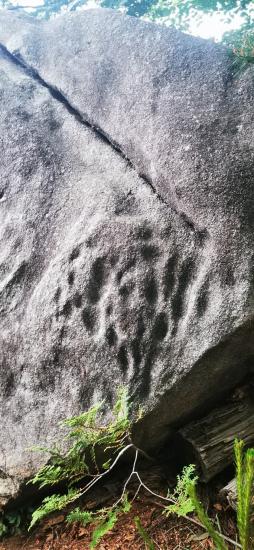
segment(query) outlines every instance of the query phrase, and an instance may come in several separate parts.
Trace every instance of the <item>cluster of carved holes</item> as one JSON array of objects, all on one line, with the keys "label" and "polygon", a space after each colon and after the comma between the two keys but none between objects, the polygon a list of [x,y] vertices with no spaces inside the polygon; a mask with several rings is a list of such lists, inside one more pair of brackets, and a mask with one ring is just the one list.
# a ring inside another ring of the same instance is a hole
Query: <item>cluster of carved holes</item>
[{"label": "cluster of carved holes", "polygon": [[[57,309],[56,317],[59,317],[59,315],[63,315],[65,317],[69,317],[72,312],[73,304],[77,308],[81,308],[82,304],[82,295],[77,291],[72,298],[68,298],[65,302],[61,310]],[[74,248],[69,257],[69,262],[71,263],[80,256],[80,251],[78,247]],[[75,274],[74,270],[70,270],[67,277],[67,280],[69,287],[73,287],[75,280]],[[54,296],[54,300],[58,306],[62,291],[59,286],[56,291]]]},{"label": "cluster of carved holes", "polygon": [[[195,268],[195,261],[191,256],[182,261],[176,252],[170,255],[164,267],[162,277],[158,283],[158,276],[154,269],[154,265],[160,255],[159,247],[148,241],[152,238],[152,231],[148,226],[139,228],[134,237],[142,242],[135,252],[131,254],[123,269],[116,269],[115,278],[118,288],[118,295],[120,300],[127,300],[135,287],[135,273],[132,271],[132,276],[126,280],[125,275],[130,273],[135,267],[138,253],[146,264],[146,273],[143,283],[143,295],[146,303],[144,318],[142,312],[136,324],[135,337],[129,337],[125,341],[118,335],[118,331],[112,318],[113,304],[108,302],[105,308],[106,317],[105,338],[108,346],[115,350],[118,363],[123,375],[126,375],[130,362],[133,366],[133,385],[140,379],[140,366],[143,361],[141,388],[138,389],[145,394],[149,392],[152,365],[159,352],[161,344],[168,334],[168,317],[165,311],[155,313],[159,296],[162,292],[165,302],[170,298],[171,302],[171,319],[170,334],[174,336],[183,313],[186,293],[193,277]],[[69,298],[65,302],[59,314],[69,318],[73,307],[80,309],[82,322],[88,333],[93,334],[96,329],[97,317],[97,307],[100,300],[111,269],[117,265],[117,258],[112,255],[112,258],[98,257],[93,262],[85,292],[85,303],[83,303],[83,296],[77,291]],[[202,286],[196,305],[198,315],[202,316],[206,310],[208,299],[208,285],[207,280]],[[67,277],[69,287],[73,289],[75,282],[75,272],[72,264]],[[78,246],[70,253],[69,260],[71,265],[79,256],[80,252]],[[59,302],[62,290],[58,288],[55,294],[55,301]],[[128,331],[128,318],[126,327]]]}]

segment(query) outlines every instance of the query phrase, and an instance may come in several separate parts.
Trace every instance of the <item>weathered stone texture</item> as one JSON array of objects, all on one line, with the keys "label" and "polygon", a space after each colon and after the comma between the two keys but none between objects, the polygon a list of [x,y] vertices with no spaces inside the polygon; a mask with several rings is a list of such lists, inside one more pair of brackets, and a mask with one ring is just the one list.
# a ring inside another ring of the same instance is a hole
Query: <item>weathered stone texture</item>
[{"label": "weathered stone texture", "polygon": [[[118,386],[126,384],[135,405],[147,406],[147,412],[134,435],[140,444],[153,449],[168,436],[170,429],[203,408],[243,377],[249,369],[254,350],[252,327],[253,301],[253,240],[254,206],[253,169],[254,157],[253,68],[234,75],[232,61],[223,47],[168,29],[123,16],[109,10],[94,10],[56,18],[46,23],[3,12],[0,16],[0,274],[0,369],[1,411],[0,468],[11,478],[10,491],[38,465],[38,458],[26,450],[32,445],[52,442],[59,434],[58,421],[105,397],[107,415]],[[6,478],[0,487],[0,494],[6,499]]]}]

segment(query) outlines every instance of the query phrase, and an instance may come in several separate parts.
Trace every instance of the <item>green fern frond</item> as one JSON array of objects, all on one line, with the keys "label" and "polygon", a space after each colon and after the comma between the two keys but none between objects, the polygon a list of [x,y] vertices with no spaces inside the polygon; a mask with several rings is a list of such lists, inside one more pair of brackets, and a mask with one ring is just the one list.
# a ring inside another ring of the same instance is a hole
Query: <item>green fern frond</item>
[{"label": "green fern frond", "polygon": [[140,519],[138,516],[134,518],[135,525],[140,536],[143,541],[148,549],[151,550],[155,550],[155,547],[153,541],[152,541],[144,527],[143,527]]},{"label": "green fern frond", "polygon": [[225,543],[223,539],[220,535],[215,529],[211,521],[198,498],[197,495],[195,482],[191,482],[188,487],[188,493],[190,497],[199,520],[206,529],[213,541],[215,545],[216,550],[229,550]]},{"label": "green fern frond", "polygon": [[245,521],[244,516],[244,454],[243,456],[244,442],[236,439],[234,443],[235,465],[236,469],[237,491],[237,522],[240,539],[242,541],[244,537],[244,525]]},{"label": "green fern frond", "polygon": [[244,477],[245,475],[244,484],[244,537],[242,543],[243,550],[249,550],[251,547],[250,539],[251,517],[252,500],[253,492],[254,467],[254,449],[248,449],[245,455],[244,466]]},{"label": "green fern frond", "polygon": [[130,511],[131,507],[131,503],[128,499],[128,493],[124,493],[122,501],[122,512],[124,513],[128,513]]},{"label": "green fern frond", "polygon": [[112,462],[112,461],[110,458],[109,460],[102,464],[102,468],[105,470],[108,470]]},{"label": "green fern frond", "polygon": [[54,464],[50,465],[47,465],[41,468],[36,474],[33,479],[29,481],[29,483],[36,484],[38,484],[40,489],[46,486],[51,486],[58,483],[63,479],[62,470],[61,466],[59,465],[60,466]]},{"label": "green fern frond", "polygon": [[72,428],[92,428],[96,427],[96,424],[98,413],[101,409],[103,404],[103,402],[102,402],[92,407],[87,411],[78,416],[73,417],[65,419],[61,424]]},{"label": "green fern frond", "polygon": [[[98,425],[98,416],[101,409],[102,403],[95,406],[78,416],[66,419],[62,424],[70,430],[65,439],[71,441],[71,445],[67,451],[62,453],[55,447],[51,450],[42,447],[35,449],[50,454],[50,463],[40,469],[30,483],[38,484],[40,488],[47,486],[52,486],[64,481],[69,489],[67,495],[53,495],[45,499],[42,504],[33,514],[30,528],[50,513],[64,508],[68,504],[74,501],[82,495],[82,490],[72,489],[74,485],[88,475],[95,476],[94,467],[99,475],[99,469],[97,465],[97,449],[104,452],[109,448],[114,451],[104,463],[102,468],[107,469],[111,466],[115,451],[121,450],[130,436],[129,403],[126,389],[121,388],[118,393],[112,416],[111,422],[105,426]],[[90,548],[94,548],[103,535],[115,525],[119,513],[127,513],[131,505],[128,501],[127,495],[124,495],[120,506],[115,506],[92,513],[86,511],[82,512],[78,507],[67,516],[67,521],[78,521],[87,523],[95,522],[96,526]]]},{"label": "green fern frond", "polygon": [[91,512],[87,511],[83,511],[78,507],[72,511],[67,515],[66,520],[68,523],[72,523],[77,522],[82,523],[83,527],[93,522],[94,520],[94,514]]},{"label": "green fern frond", "polygon": [[123,387],[118,390],[117,399],[115,404],[113,408],[113,414],[116,419],[116,421],[127,420],[129,423],[129,402],[128,393],[126,388]]},{"label": "green fern frond", "polygon": [[117,509],[111,509],[108,514],[108,517],[100,523],[98,523],[94,530],[92,537],[92,540],[90,546],[91,549],[94,549],[103,536],[113,529],[117,521],[117,517],[118,511]]},{"label": "green fern frond", "polygon": [[195,465],[192,464],[183,468],[182,474],[177,476],[177,483],[176,487],[173,492],[168,494],[168,498],[174,501],[174,504],[170,504],[165,507],[164,514],[168,517],[172,512],[180,516],[185,516],[194,511],[194,506],[192,501],[188,493],[188,487],[190,483],[194,483],[198,479],[195,475]]},{"label": "green fern frond", "polygon": [[80,497],[80,493],[78,490],[70,489],[67,494],[63,495],[55,494],[45,498],[42,502],[42,505],[33,512],[32,516],[32,520],[29,527],[29,531],[34,525],[34,524],[41,520],[48,515],[53,512],[61,510],[65,508],[66,506]]},{"label": "green fern frond", "polygon": [[251,539],[250,541],[251,533],[251,516],[253,492],[254,470],[254,449],[248,449],[244,455],[244,442],[240,440],[235,440],[234,447],[236,469],[237,491],[237,523],[240,540],[243,550],[249,550],[251,546]]}]

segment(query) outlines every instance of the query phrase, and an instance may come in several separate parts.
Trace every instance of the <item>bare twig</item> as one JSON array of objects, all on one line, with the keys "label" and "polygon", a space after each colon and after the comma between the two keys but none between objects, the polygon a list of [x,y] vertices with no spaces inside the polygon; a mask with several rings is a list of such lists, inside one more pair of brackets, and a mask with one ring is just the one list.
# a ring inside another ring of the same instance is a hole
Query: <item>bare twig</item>
[{"label": "bare twig", "polygon": [[[156,493],[149,488],[142,480],[137,470],[136,469],[136,465],[138,457],[139,450],[136,449],[135,455],[131,472],[126,481],[121,496],[118,500],[115,505],[116,506],[121,502],[126,491],[128,485],[132,478],[135,477],[139,480],[139,485],[138,492],[142,486],[148,493],[149,493],[156,498],[158,498],[166,502],[169,502],[175,504],[175,500],[169,497],[165,497],[162,495]],[[226,536],[221,533],[218,533],[224,540],[230,543],[236,547],[242,549],[242,546],[238,543],[230,538]],[[201,528],[206,530],[202,523],[189,516],[183,516],[186,520],[192,523]],[[128,446],[122,451],[124,451],[131,447],[135,448],[133,444]],[[110,469],[114,468],[113,467],[113,463]],[[116,460],[118,460],[118,456]]]},{"label": "bare twig", "polygon": [[[121,457],[125,454],[127,450],[131,449],[135,449],[135,454],[133,462],[132,469],[127,479],[124,484],[123,490],[120,498],[116,502],[112,507],[116,507],[122,501],[127,489],[127,487],[133,477],[136,477],[139,482],[139,486],[134,495],[132,501],[134,501],[138,493],[142,487],[150,494],[154,497],[163,501],[169,503],[175,504],[176,502],[173,498],[164,496],[156,493],[149,488],[142,480],[136,468],[137,461],[139,453],[149,457],[139,449],[135,447],[133,443],[130,443],[121,449],[115,459],[107,470],[104,472],[95,476],[84,488],[81,492],[79,496],[81,497],[86,493],[98,482],[105,476],[109,474],[113,469],[118,462]],[[235,549],[242,549],[242,546],[236,541],[222,534],[217,532],[224,540],[235,546]],[[188,521],[202,529],[206,530],[205,526],[200,522],[192,517],[188,516],[182,516]]]},{"label": "bare twig", "polygon": [[133,444],[128,444],[119,452],[116,458],[109,468],[104,472],[96,476],[96,478],[91,480],[85,487],[82,491],[81,490],[80,496],[82,496],[94,485],[105,476],[109,474],[109,473],[115,466],[120,458],[128,449],[133,448],[134,448]]},{"label": "bare twig", "polygon": [[131,479],[135,473],[136,464],[139,452],[137,448],[135,451],[135,455],[131,472],[128,477],[124,484],[123,490],[121,496],[114,505],[116,506],[122,501],[128,485]]},{"label": "bare twig", "polygon": [[[139,481],[146,490],[152,495],[165,501],[171,502],[171,503],[175,504],[175,501],[171,498],[165,497],[154,492],[145,485],[142,481],[137,471],[133,472],[133,474],[135,474]],[[229,542],[234,545],[238,548],[242,549],[242,546],[235,541],[224,535],[220,533],[218,533],[225,541]],[[186,519],[196,525],[206,530],[206,528],[197,520],[189,516],[182,516]]]},{"label": "bare twig", "polygon": [[139,485],[133,497],[131,502],[134,502],[142,486],[142,484],[139,484]]}]

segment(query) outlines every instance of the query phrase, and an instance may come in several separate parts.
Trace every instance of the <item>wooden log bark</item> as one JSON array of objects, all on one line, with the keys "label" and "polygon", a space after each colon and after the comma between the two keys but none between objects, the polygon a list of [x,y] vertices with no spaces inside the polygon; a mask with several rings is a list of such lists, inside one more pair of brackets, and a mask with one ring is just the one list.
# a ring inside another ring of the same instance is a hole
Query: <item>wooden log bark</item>
[{"label": "wooden log bark", "polygon": [[233,478],[226,486],[221,489],[219,493],[219,497],[224,501],[226,500],[234,510],[235,509],[237,508],[237,489],[236,478]]},{"label": "wooden log bark", "polygon": [[243,439],[247,447],[254,445],[254,394],[253,387],[249,385],[234,392],[234,393],[228,401],[212,410],[207,416],[198,420],[194,421],[179,431],[182,448],[183,453],[185,448],[188,456],[192,455],[194,460],[199,464],[201,472],[201,480],[208,481],[232,463],[234,458],[233,453],[234,442],[235,438]]}]

